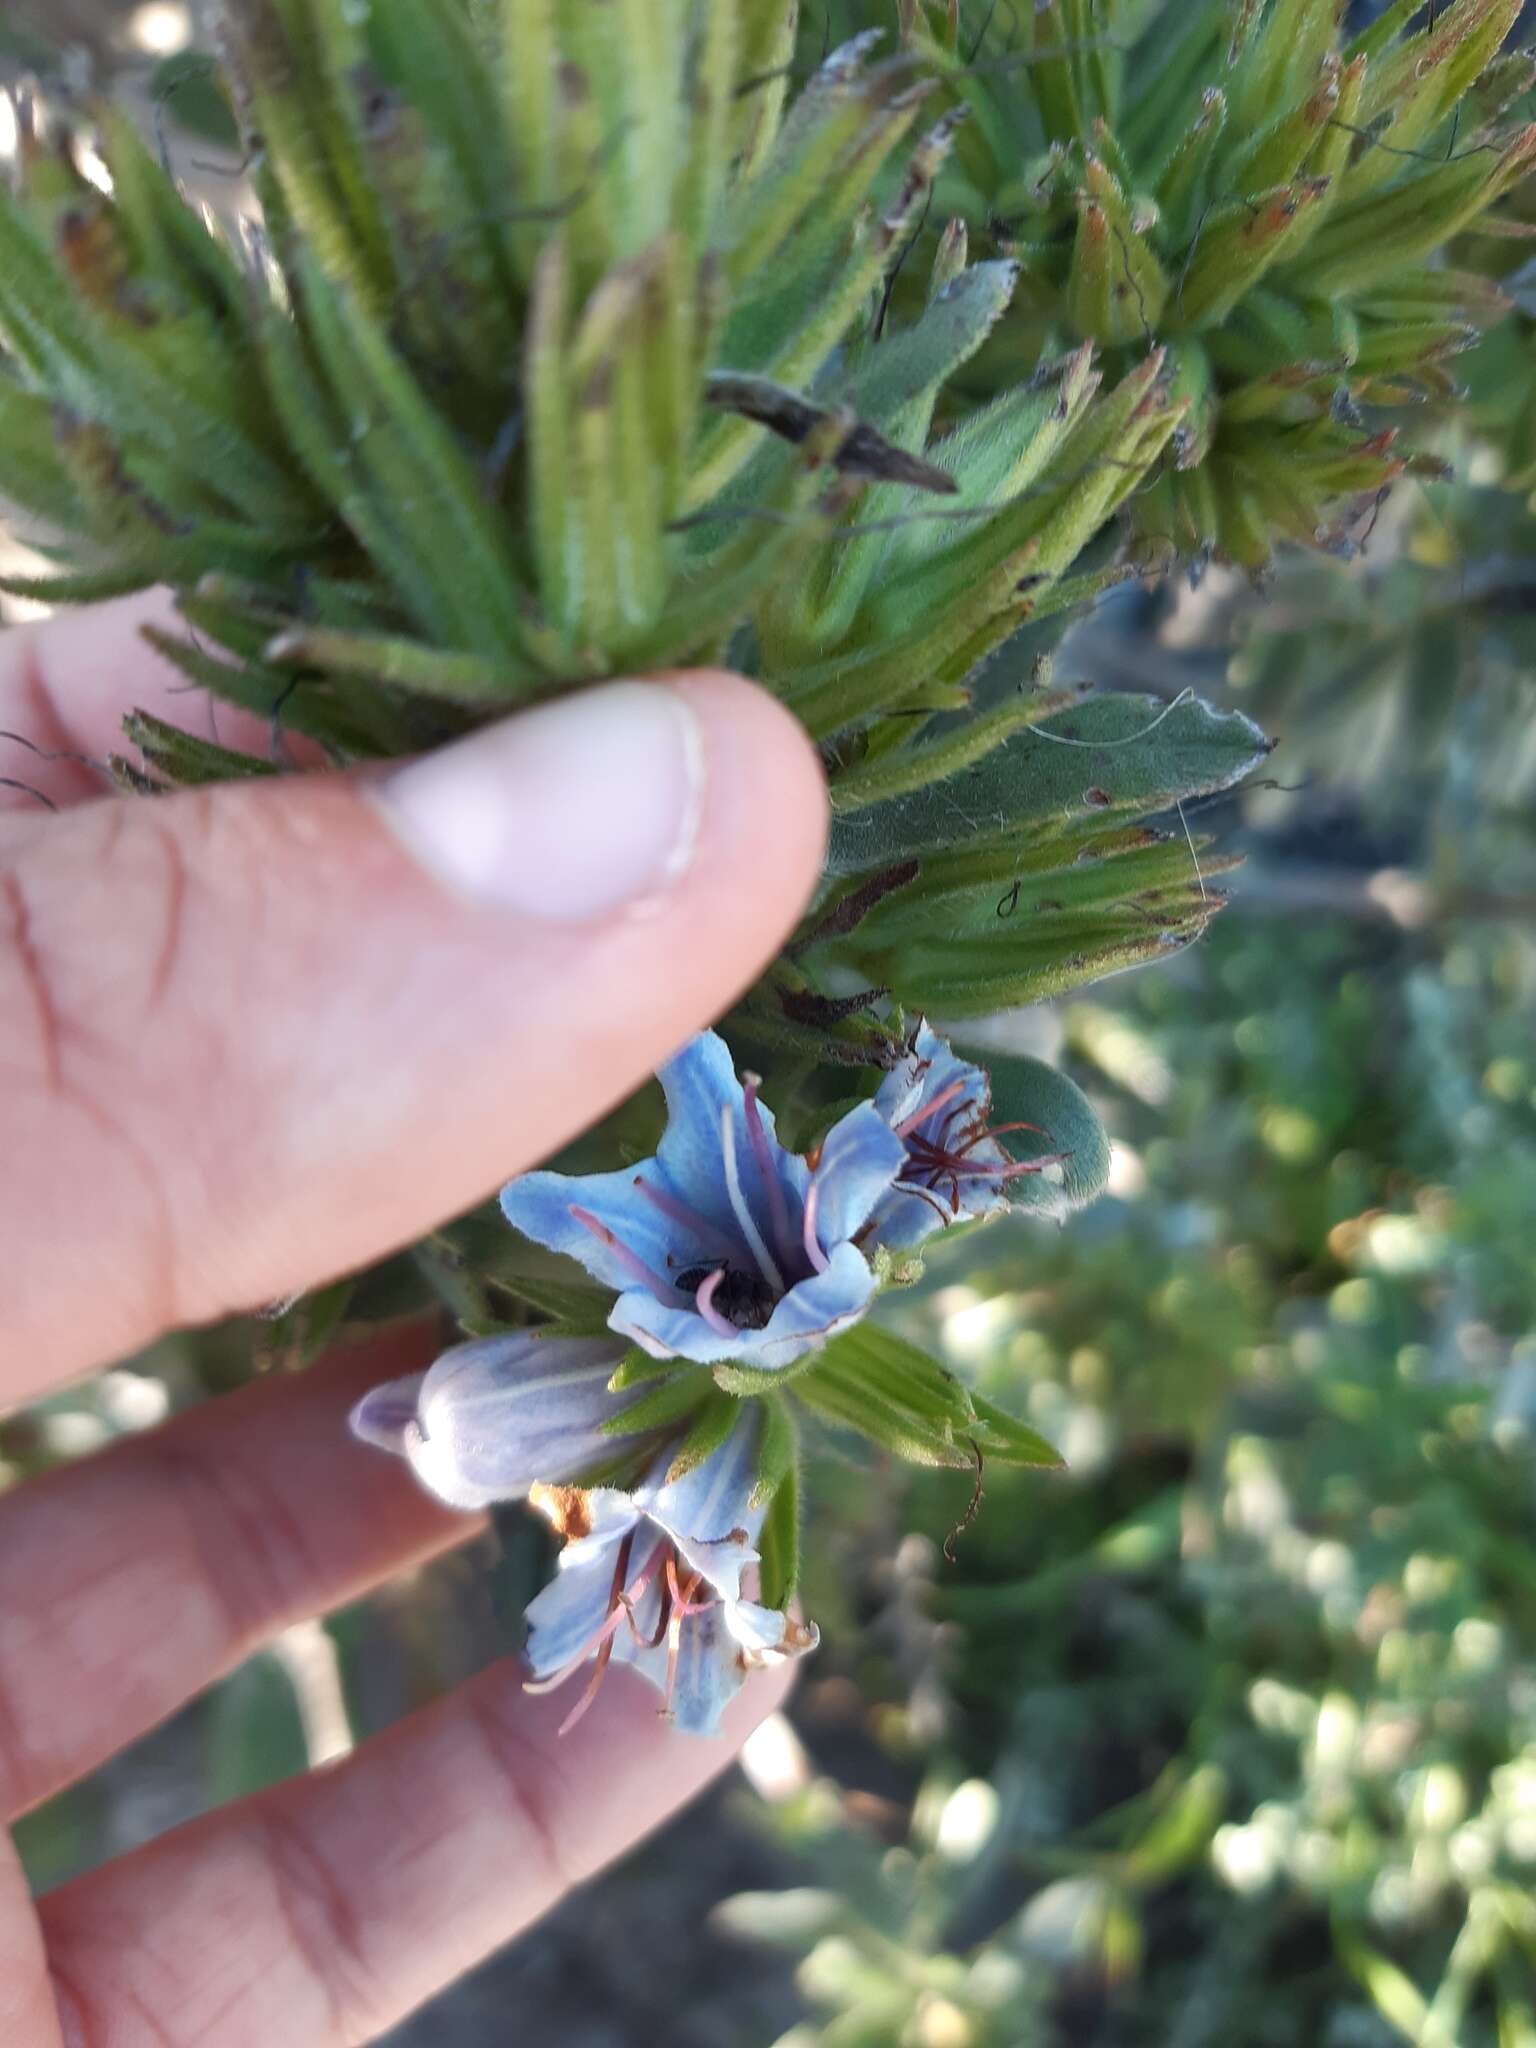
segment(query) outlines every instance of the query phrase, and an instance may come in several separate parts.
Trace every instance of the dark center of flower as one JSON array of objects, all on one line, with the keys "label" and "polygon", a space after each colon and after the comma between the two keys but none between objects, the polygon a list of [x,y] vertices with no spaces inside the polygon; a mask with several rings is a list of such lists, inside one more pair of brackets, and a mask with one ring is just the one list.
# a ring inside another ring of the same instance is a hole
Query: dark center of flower
[{"label": "dark center of flower", "polygon": [[740,1330],[752,1330],[764,1328],[770,1319],[778,1298],[769,1282],[756,1268],[744,1269],[727,1264],[722,1271],[719,1266],[700,1264],[677,1275],[676,1285],[684,1291],[695,1295],[714,1272],[721,1271],[721,1277],[710,1295],[711,1307],[733,1327]]}]

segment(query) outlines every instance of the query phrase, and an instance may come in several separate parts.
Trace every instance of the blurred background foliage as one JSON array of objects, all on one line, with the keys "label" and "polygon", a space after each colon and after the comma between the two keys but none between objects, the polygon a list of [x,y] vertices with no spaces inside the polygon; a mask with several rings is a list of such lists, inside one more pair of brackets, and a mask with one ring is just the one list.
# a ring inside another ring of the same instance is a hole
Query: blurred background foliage
[{"label": "blurred background foliage", "polygon": [[[1521,241],[1476,241],[1457,255],[1505,278],[1517,312],[1457,369],[1473,398],[1469,423],[1437,430],[1457,481],[1401,488],[1353,563],[1280,558],[1262,589],[1227,571],[1115,594],[1068,639],[1061,671],[1173,697],[1185,687],[1256,714],[1282,737],[1271,785],[1217,800],[1200,819],[1249,857],[1229,916],[1177,962],[993,1024],[996,1043],[1054,1055],[1089,1092],[1117,1140],[1110,1194],[1060,1231],[1021,1219],[967,1235],[894,1308],[896,1320],[1063,1447],[1067,1474],[987,1473],[973,1514],[968,1481],[877,1462],[829,1435],[812,1466],[806,1596],[825,1640],[789,1711],[755,1738],[739,1780],[395,2038],[440,2048],[523,2039],[527,2011],[576,2048],[916,2048],[1390,2048],[1536,2048],[1536,1014],[1536,706],[1536,294]],[[219,1800],[335,1753],[495,1656],[543,1561],[542,1537],[513,1514],[488,1544],[277,1646],[19,1833],[33,1875],[49,1883]],[[250,1327],[175,1342],[0,1426],[0,1485],[153,1422],[245,1374]],[[82,64],[125,60],[138,89],[177,42],[176,7],[120,8],[7,8],[0,65],[36,61],[25,32],[64,25]],[[302,1334],[275,1323],[256,1332],[269,1370],[292,1363]]]}]

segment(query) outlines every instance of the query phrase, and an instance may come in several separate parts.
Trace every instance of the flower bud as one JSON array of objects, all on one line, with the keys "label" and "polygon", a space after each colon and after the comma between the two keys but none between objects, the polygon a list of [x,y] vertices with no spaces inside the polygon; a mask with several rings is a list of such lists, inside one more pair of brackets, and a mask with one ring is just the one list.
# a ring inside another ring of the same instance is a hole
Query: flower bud
[{"label": "flower bud", "polygon": [[445,1352],[428,1371],[373,1388],[352,1411],[351,1430],[364,1441],[407,1458],[422,1485],[451,1507],[477,1511],[495,1502],[522,1498],[537,1483],[557,1485],[577,1478],[625,1447],[626,1437],[608,1428],[636,1398],[635,1389],[615,1394],[609,1384],[628,1347],[614,1338],[570,1339],[516,1331],[468,1341]]}]

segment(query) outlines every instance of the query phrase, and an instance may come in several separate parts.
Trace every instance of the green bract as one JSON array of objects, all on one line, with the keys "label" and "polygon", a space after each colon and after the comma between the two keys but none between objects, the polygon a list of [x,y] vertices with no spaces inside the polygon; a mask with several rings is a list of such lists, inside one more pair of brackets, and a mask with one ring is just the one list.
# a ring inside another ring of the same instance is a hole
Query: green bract
[{"label": "green bract", "polygon": [[[1438,464],[1398,443],[1396,427],[1362,419],[1361,407],[1396,407],[1455,391],[1446,364],[1505,309],[1486,278],[1436,266],[1436,254],[1522,178],[1536,159],[1536,128],[1501,123],[1536,75],[1530,56],[1503,53],[1522,0],[1452,0],[1412,34],[1421,0],[1397,0],[1356,37],[1344,35],[1342,0],[1046,0],[1012,9],[899,0],[904,47],[970,116],[940,198],[1022,268],[1016,332],[1024,349],[1087,339],[1126,363],[1166,346],[1168,389],[1189,408],[1156,485],[1134,500],[1140,533],[1183,556],[1212,549],[1246,568],[1263,567],[1277,539],[1346,547],[1370,499],[1403,472],[1436,475]],[[1016,374],[1019,348],[993,350],[998,375]],[[862,17],[887,19],[885,0],[865,0]]]},{"label": "green bract", "polygon": [[[227,230],[195,212],[121,113],[93,111],[110,196],[82,175],[66,131],[23,134],[17,193],[0,207],[0,486],[25,508],[59,562],[55,599],[170,582],[196,635],[170,649],[195,680],[351,757],[396,753],[446,736],[520,701],[603,674],[732,653],[798,709],[813,735],[858,740],[899,708],[953,703],[968,671],[1024,618],[1085,594],[1068,575],[1083,548],[1163,453],[1182,410],[1148,365],[1111,391],[1087,354],[1021,369],[1017,388],[959,438],[943,436],[943,388],[1006,315],[1018,275],[1010,260],[970,264],[959,227],[941,242],[927,306],[897,323],[882,302],[893,259],[926,211],[958,129],[916,61],[857,38],[790,93],[793,15],[779,0],[415,6],[414,0],[231,0],[224,17],[227,78],[245,135],[262,219]],[[220,750],[147,728],[138,735],[155,773],[185,783],[237,771]]]}]

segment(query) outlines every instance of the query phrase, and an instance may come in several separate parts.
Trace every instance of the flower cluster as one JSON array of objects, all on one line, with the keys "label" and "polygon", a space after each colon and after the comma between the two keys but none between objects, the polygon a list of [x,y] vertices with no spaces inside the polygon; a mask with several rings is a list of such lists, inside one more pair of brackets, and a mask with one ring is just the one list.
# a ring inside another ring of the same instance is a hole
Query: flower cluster
[{"label": "flower cluster", "polygon": [[[353,1412],[355,1434],[408,1460],[421,1483],[449,1505],[475,1511],[500,1501],[531,1499],[565,1538],[557,1576],[529,1607],[527,1657],[535,1688],[558,1686],[590,1663],[593,1675],[566,1725],[577,1719],[615,1658],[656,1684],[677,1727],[709,1733],[751,1668],[813,1648],[816,1630],[761,1602],[758,1543],[777,1483],[765,1474],[766,1404],[746,1397],[694,1455],[688,1430],[721,1395],[714,1374],[728,1367],[730,1392],[771,1391],[865,1313],[879,1287],[878,1251],[908,1251],[938,1229],[1003,1209],[1011,1181],[1048,1163],[1013,1161],[989,1126],[990,1080],[920,1023],[875,1096],[838,1118],[809,1156],[785,1148],[752,1077],[738,1078],[726,1044],[712,1031],[695,1038],[659,1071],[669,1119],[654,1157],[619,1171],[574,1177],[548,1171],[522,1175],[502,1192],[504,1215],[528,1239],[575,1258],[615,1296],[606,1337],[512,1331],[455,1345],[426,1372],[374,1389]],[[620,1371],[632,1347],[675,1368],[656,1379]],[[682,1398],[657,1401],[659,1385],[676,1381]]]}]

